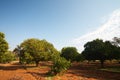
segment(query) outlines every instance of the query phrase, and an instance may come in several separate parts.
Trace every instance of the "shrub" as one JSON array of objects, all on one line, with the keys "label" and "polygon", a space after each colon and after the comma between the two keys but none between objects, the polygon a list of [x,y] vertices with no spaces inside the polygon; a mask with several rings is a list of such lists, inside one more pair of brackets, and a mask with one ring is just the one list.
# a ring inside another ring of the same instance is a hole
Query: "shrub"
[{"label": "shrub", "polygon": [[53,67],[52,65],[50,73],[55,75],[59,73],[63,73],[71,66],[71,62],[66,60],[65,58],[58,56],[56,56],[53,61]]},{"label": "shrub", "polygon": [[6,53],[2,55],[1,62],[2,63],[8,63],[14,60],[15,60],[15,54],[14,54],[10,51],[6,52]]}]

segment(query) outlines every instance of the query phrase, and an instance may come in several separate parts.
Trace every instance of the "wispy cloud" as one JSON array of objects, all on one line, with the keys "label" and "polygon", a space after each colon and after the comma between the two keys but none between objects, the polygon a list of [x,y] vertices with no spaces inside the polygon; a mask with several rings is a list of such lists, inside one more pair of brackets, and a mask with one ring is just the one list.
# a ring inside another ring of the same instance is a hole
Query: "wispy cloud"
[{"label": "wispy cloud", "polygon": [[120,9],[113,11],[113,13],[109,15],[109,17],[106,22],[102,25],[96,30],[92,32],[90,32],[84,35],[73,40],[72,43],[73,46],[78,47],[76,48],[80,51],[83,50],[83,47],[86,42],[91,41],[97,38],[105,40],[110,40],[114,37],[120,37]]}]

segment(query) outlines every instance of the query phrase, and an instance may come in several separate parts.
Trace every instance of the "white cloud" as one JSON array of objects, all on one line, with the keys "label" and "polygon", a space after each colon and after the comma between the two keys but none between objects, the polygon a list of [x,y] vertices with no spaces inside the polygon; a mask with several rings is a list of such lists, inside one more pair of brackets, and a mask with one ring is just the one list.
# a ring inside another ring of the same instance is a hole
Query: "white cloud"
[{"label": "white cloud", "polygon": [[76,48],[80,51],[83,50],[83,47],[86,42],[91,41],[97,38],[105,40],[112,40],[113,37],[120,37],[120,9],[117,9],[119,10],[115,10],[111,15],[110,13],[109,17],[105,23],[96,30],[92,32],[90,32],[80,37],[73,40],[72,41],[72,45],[76,47],[78,47]]}]

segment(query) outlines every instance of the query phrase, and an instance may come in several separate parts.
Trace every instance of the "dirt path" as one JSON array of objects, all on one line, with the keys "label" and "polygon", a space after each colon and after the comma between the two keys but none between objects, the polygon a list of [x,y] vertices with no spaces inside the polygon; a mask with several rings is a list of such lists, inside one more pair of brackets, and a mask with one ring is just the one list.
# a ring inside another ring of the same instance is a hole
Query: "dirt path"
[{"label": "dirt path", "polygon": [[18,62],[14,62],[10,64],[0,64],[0,80],[36,80],[35,77],[34,77],[23,68],[23,66],[18,64]]}]

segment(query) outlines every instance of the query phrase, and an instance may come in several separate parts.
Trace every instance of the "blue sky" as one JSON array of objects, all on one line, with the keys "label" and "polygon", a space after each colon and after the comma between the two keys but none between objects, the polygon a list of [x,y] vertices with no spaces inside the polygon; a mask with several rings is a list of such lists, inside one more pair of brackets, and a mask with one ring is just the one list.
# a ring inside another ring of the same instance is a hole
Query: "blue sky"
[{"label": "blue sky", "polygon": [[0,31],[5,33],[6,37],[6,39],[10,45],[9,44],[10,49],[13,49],[22,42],[23,42],[23,40],[30,38],[34,38],[45,39],[53,44],[59,51],[62,47],[67,46],[71,46],[70,44],[71,40],[75,39],[86,34],[87,33],[96,29],[102,25],[103,23],[103,18],[111,13],[115,10],[120,8],[120,0],[0,0]]}]

